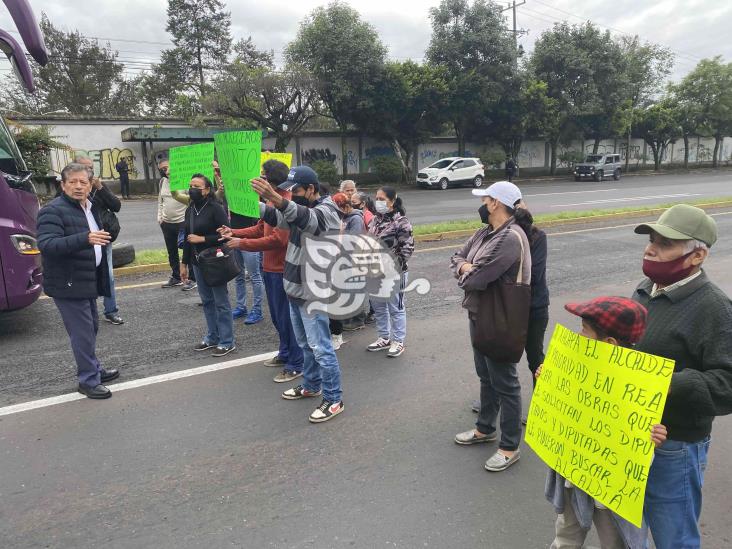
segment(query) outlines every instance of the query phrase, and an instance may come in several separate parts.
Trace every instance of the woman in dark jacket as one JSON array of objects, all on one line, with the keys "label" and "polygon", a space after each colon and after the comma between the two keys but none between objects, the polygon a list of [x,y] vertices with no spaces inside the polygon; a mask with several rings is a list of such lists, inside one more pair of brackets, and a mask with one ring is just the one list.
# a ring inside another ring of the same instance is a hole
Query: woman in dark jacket
[{"label": "woman in dark jacket", "polygon": [[215,348],[212,355],[219,358],[235,350],[232,315],[227,284],[211,287],[207,285],[200,269],[197,257],[202,251],[208,248],[223,248],[217,229],[228,224],[228,218],[222,205],[214,198],[211,180],[201,174],[193,174],[189,189],[190,203],[185,213],[185,239],[181,269],[181,277],[186,281],[188,277],[188,264],[193,269],[198,286],[198,291],[202,301],[208,331],[202,342],[193,349],[200,352]]}]

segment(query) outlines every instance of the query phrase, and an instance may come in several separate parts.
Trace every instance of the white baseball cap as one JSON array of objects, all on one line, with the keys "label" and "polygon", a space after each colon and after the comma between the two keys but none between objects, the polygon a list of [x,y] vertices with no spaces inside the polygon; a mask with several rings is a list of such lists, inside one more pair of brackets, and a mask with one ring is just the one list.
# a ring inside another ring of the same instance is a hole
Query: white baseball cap
[{"label": "white baseball cap", "polygon": [[497,200],[510,208],[515,208],[515,204],[522,199],[522,195],[520,189],[512,183],[507,181],[500,181],[491,185],[485,189],[472,189],[472,195],[481,197],[488,196]]}]

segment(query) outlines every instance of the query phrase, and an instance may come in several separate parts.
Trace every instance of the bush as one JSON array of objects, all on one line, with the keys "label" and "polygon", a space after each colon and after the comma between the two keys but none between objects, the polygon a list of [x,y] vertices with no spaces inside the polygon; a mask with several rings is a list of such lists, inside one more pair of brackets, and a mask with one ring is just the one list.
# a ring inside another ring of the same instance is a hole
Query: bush
[{"label": "bush", "polygon": [[480,153],[480,158],[486,168],[491,169],[500,169],[506,159],[506,154],[503,152],[495,150],[488,150]]},{"label": "bush", "polygon": [[318,175],[320,181],[332,184],[338,183],[339,177],[338,173],[334,163],[326,160],[316,160],[309,165]]},{"label": "bush", "polygon": [[370,166],[371,170],[376,176],[379,183],[396,183],[402,181],[403,172],[401,164],[397,158],[392,156],[379,156],[370,160]]},{"label": "bush", "polygon": [[585,156],[582,151],[572,150],[568,150],[560,153],[557,157],[561,166],[566,166],[573,170],[575,164],[583,162]]},{"label": "bush", "polygon": [[52,149],[66,149],[65,145],[55,140],[53,135],[51,135],[51,128],[44,126],[33,128],[18,124],[13,126],[15,141],[26,163],[28,170],[33,173],[33,180],[36,182],[42,182],[50,168],[50,154]]}]

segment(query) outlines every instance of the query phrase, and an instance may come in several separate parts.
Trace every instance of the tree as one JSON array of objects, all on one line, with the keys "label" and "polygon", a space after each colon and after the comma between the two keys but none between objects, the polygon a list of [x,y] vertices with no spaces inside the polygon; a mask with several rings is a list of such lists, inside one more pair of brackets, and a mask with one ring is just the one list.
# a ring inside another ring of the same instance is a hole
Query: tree
[{"label": "tree", "polygon": [[557,116],[546,124],[546,135],[551,145],[551,173],[555,174],[557,159],[557,147],[561,140],[569,140],[579,133],[576,121],[597,103],[597,94],[593,62],[583,45],[583,41],[588,31],[586,27],[591,24],[572,26],[566,23],[558,23],[550,30],[544,32],[537,41],[529,63],[530,69],[536,79],[546,83],[548,96],[552,101],[552,108]]},{"label": "tree", "polygon": [[699,105],[699,112],[700,130],[715,138],[713,166],[717,168],[723,139],[732,134],[732,63],[724,64],[719,56],[714,58],[702,60],[691,73],[689,73],[675,89],[677,97],[685,104]]},{"label": "tree", "polygon": [[31,127],[16,123],[12,123],[11,126],[15,140],[28,169],[34,174],[34,180],[39,181],[48,173],[52,149],[67,149],[66,145],[56,140],[56,136],[52,136],[52,128],[45,126]]},{"label": "tree", "polygon": [[703,124],[701,106],[684,98],[676,84],[669,86],[669,101],[673,108],[676,121],[679,127],[680,134],[684,142],[684,169],[688,168],[689,160],[689,139],[692,135],[696,135]]},{"label": "tree", "polygon": [[637,111],[634,121],[636,132],[651,147],[654,158],[654,169],[658,172],[668,146],[672,142],[680,135],[681,131],[672,106],[667,100]]},{"label": "tree", "polygon": [[296,39],[286,47],[286,58],[289,65],[302,65],[312,74],[318,83],[319,96],[340,129],[342,138],[343,175],[347,174],[346,134],[348,127],[363,119],[363,113],[372,112],[374,104],[373,86],[383,68],[387,50],[380,40],[374,28],[362,20],[358,12],[341,1],[334,1],[327,6],[315,9],[301,24]]},{"label": "tree", "polygon": [[425,142],[439,131],[445,121],[445,101],[448,89],[445,72],[441,67],[417,64],[411,61],[387,63],[381,76],[374,88],[375,97],[371,103],[378,104],[359,126],[367,133],[389,142],[402,169],[402,175],[405,181],[414,181],[413,165],[419,144]]},{"label": "tree", "polygon": [[[674,55],[668,48],[647,42],[641,43],[638,36],[620,38],[620,45],[622,53],[625,60],[625,76],[627,91],[626,104],[628,108],[626,113],[622,113],[623,118],[620,126],[626,126],[627,136],[626,165],[626,173],[629,169],[633,114],[636,108],[648,106],[659,93],[674,64]],[[688,145],[685,164],[688,162]],[[688,144],[688,135],[684,142]]]},{"label": "tree", "polygon": [[284,152],[291,139],[300,132],[303,128],[316,114],[313,103],[318,99],[315,83],[309,73],[300,67],[288,67],[281,71],[265,67],[252,68],[238,59],[225,69],[222,75],[215,80],[214,91],[204,99],[204,104],[209,112],[245,122],[252,121],[276,138],[275,151]]},{"label": "tree", "polygon": [[447,112],[454,128],[460,156],[465,153],[465,142],[477,119],[489,119],[491,110],[509,88],[516,66],[517,52],[513,38],[505,27],[505,21],[500,8],[492,1],[476,0],[471,4],[466,0],[442,0],[439,6],[430,9],[430,17],[433,30],[426,56],[430,62],[446,71],[448,86]]},{"label": "tree", "polygon": [[139,97],[135,92],[135,81],[126,81],[123,74],[124,66],[117,61],[118,53],[108,45],[100,45],[98,41],[85,38],[79,31],[64,32],[55,27],[44,13],[40,25],[49,53],[49,63],[42,67],[34,64],[32,68],[38,91],[33,95],[27,94],[22,88],[14,75],[10,76],[3,87],[3,102],[9,109],[30,114],[59,110],[64,110],[70,113],[90,115],[97,114],[126,116],[137,113],[139,106]]}]

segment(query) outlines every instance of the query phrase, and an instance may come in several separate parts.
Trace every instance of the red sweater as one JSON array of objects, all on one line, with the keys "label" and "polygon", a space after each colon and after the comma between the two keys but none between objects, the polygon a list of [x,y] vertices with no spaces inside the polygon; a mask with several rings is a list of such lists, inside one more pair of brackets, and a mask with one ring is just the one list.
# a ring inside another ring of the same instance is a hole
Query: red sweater
[{"label": "red sweater", "polygon": [[[239,244],[239,249],[252,252],[263,252],[263,271],[273,273],[284,273],[284,268],[286,251],[288,246],[289,232],[290,231],[272,227],[260,219],[257,224],[252,227],[241,229],[233,229],[232,232],[235,237],[242,239]],[[281,193],[284,198],[289,198],[289,193]],[[268,205],[273,206],[269,202]]]}]

